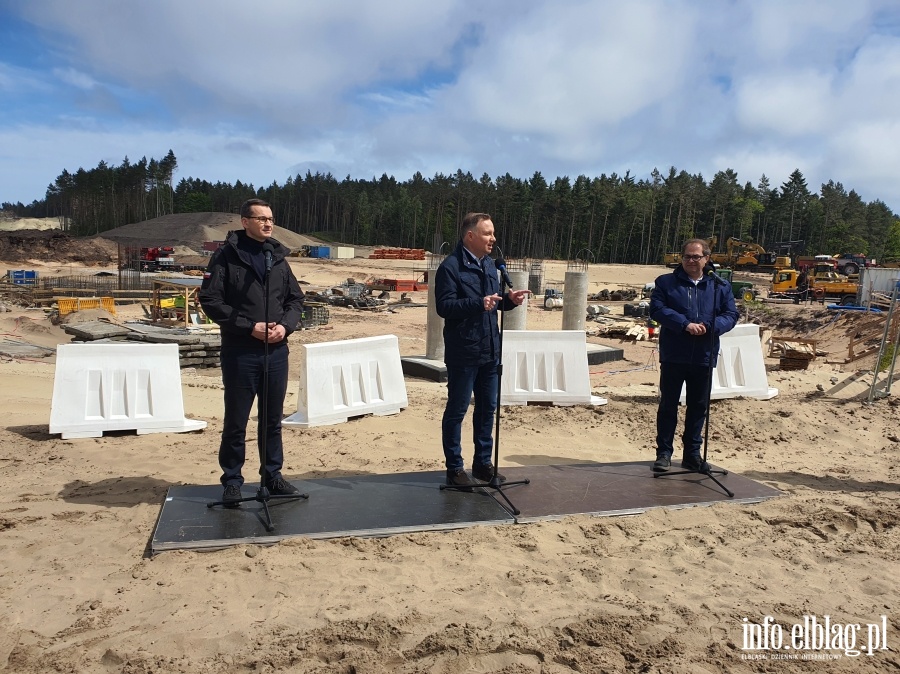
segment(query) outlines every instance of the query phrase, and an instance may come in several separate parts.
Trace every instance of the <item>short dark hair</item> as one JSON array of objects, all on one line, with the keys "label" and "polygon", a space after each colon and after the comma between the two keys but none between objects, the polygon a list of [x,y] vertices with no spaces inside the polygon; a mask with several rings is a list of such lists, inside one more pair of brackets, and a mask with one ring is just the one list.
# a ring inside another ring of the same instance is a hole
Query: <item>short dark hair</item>
[{"label": "short dark hair", "polygon": [[255,206],[259,206],[269,208],[271,208],[270,204],[262,199],[256,198],[252,198],[245,201],[240,208],[240,214],[241,218],[250,218],[252,214],[251,208]]},{"label": "short dark hair", "polygon": [[462,224],[461,233],[461,237],[464,237],[467,232],[475,229],[476,226],[482,221],[487,220],[491,220],[491,216],[487,213],[475,212],[470,212],[465,215]]},{"label": "short dark hair", "polygon": [[704,256],[708,256],[711,254],[711,250],[709,246],[709,242],[704,239],[695,238],[687,240],[683,243],[681,251],[682,255],[684,255],[688,246],[698,244],[702,246],[702,253]]}]

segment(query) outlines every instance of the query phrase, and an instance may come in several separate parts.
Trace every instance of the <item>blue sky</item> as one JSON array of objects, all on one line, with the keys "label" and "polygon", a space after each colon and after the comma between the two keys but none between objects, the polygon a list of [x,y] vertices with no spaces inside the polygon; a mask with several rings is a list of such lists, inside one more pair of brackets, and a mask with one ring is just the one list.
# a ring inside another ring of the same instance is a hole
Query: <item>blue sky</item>
[{"label": "blue sky", "polygon": [[376,2],[357,0],[151,0],[143,3],[96,0],[0,0],[0,202],[38,200],[61,171],[175,153],[179,166],[175,176],[265,185],[311,169],[366,179],[386,173],[404,181],[418,171],[427,177],[462,170],[527,178],[537,170],[547,178],[631,171],[640,178],[672,166],[709,178],[728,167],[756,186],[763,173],[777,187],[798,167],[814,192],[829,178],[900,211],[900,3],[896,0],[564,0],[383,0]]}]

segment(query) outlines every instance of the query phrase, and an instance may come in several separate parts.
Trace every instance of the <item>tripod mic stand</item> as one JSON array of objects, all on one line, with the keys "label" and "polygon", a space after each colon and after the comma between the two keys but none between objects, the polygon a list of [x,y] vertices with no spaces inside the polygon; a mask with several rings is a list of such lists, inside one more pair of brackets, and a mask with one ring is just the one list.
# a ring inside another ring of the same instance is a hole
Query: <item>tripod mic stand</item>
[{"label": "tripod mic stand", "polygon": [[230,507],[234,507],[243,502],[254,501],[261,503],[265,517],[264,525],[267,532],[271,532],[275,529],[268,506],[269,500],[289,500],[308,499],[309,495],[305,493],[289,494],[271,494],[265,483],[265,471],[268,455],[267,441],[268,437],[269,357],[268,329],[269,323],[269,279],[273,263],[274,246],[267,240],[262,247],[265,258],[264,293],[264,319],[268,338],[264,341],[263,360],[263,368],[261,382],[257,395],[258,406],[258,443],[260,466],[260,485],[255,496],[243,498],[226,502],[221,500],[210,503],[206,507],[211,508],[217,505],[226,505]]},{"label": "tripod mic stand", "polygon": [[[491,490],[487,493],[496,501],[501,508],[514,518],[521,513],[504,492],[505,487],[531,483],[528,478],[512,481],[501,481],[498,475],[500,436],[501,400],[503,365],[502,348],[505,312],[501,311],[499,331],[500,336],[498,346],[499,355],[497,367],[497,382],[493,458],[493,469],[491,479],[486,483],[475,483],[466,486],[448,485],[440,485],[440,490],[453,490],[470,492],[474,489],[484,489]],[[501,291],[505,285],[512,290],[512,284],[507,272],[505,263],[501,252],[496,263],[501,275]],[[499,495],[505,501],[506,506],[497,499],[495,494]]]},{"label": "tripod mic stand", "polygon": [[715,368],[712,364],[713,352],[713,346],[715,342],[715,333],[714,326],[718,308],[718,290],[715,285],[725,285],[725,280],[719,277],[712,268],[706,272],[713,279],[714,287],[712,320],[709,331],[709,356],[705,394],[705,412],[703,454],[699,467],[695,470],[685,470],[653,474],[653,478],[690,474],[701,474],[707,476],[725,492],[729,498],[734,498],[734,493],[718,480],[714,475],[727,475],[729,471],[722,469],[713,469],[707,461],[708,451],[711,393],[713,374]]}]

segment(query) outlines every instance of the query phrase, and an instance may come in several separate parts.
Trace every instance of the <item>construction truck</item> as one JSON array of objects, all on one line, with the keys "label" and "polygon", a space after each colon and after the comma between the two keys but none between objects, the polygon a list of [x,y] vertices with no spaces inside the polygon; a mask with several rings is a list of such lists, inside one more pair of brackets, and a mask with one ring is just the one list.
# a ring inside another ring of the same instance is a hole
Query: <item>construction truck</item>
[{"label": "construction truck", "polygon": [[138,250],[136,256],[133,251],[128,266],[132,269],[143,272],[166,271],[173,271],[175,266],[174,248],[170,246],[159,246],[157,247],[142,247]]},{"label": "construction truck", "polygon": [[873,259],[869,259],[861,253],[843,253],[845,254],[834,255],[833,258],[838,271],[848,276],[858,274],[862,268],[875,266],[877,262]]},{"label": "construction truck", "polygon": [[[680,250],[679,252],[673,252],[664,254],[664,264],[670,268],[677,268],[682,262],[681,256],[682,257]],[[703,240],[707,243],[711,251],[716,244],[718,240],[716,236],[712,236]]]},{"label": "construction truck", "polygon": [[769,297],[777,296],[788,297],[798,300],[814,299],[821,301],[832,299],[843,305],[851,305],[855,304],[860,285],[835,272],[823,271],[818,274],[814,271],[810,273],[791,269],[784,269],[774,272]]}]

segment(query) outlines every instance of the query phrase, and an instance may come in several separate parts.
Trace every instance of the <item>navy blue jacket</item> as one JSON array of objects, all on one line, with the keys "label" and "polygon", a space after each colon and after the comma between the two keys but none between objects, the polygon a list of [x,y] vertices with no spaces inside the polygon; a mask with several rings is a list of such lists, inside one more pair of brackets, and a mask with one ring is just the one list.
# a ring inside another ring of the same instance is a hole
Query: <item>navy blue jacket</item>
[{"label": "navy blue jacket", "polygon": [[482,266],[472,262],[459,241],[455,250],[441,263],[434,277],[436,312],[445,320],[443,332],[445,351],[445,364],[470,366],[481,365],[500,360],[500,337],[496,309],[510,310],[517,306],[507,296],[490,312],[484,310],[483,297],[501,293],[496,268],[489,256],[485,258]]},{"label": "navy blue jacket", "polygon": [[[264,349],[266,343],[252,336],[253,325],[264,320],[265,297],[264,284],[247,253],[238,248],[238,237],[247,237],[243,229],[228,234],[225,244],[213,256],[205,273],[198,297],[205,314],[221,327],[222,347],[246,347]],[[274,239],[269,238],[274,248],[272,268],[269,277],[269,321],[283,325],[288,336],[295,331],[301,318],[304,296],[286,259],[289,249]],[[288,344],[286,338],[281,343],[268,345],[272,348]]]},{"label": "navy blue jacket", "polygon": [[[682,267],[678,267],[672,273],[659,276],[656,280],[650,303],[650,317],[660,324],[659,352],[660,362],[696,365],[708,367],[716,365],[719,348],[719,337],[733,328],[739,317],[730,284],[725,280],[721,285],[705,274],[696,287]],[[689,323],[704,323],[708,334],[696,336],[688,334],[685,329]],[[709,339],[712,327],[713,340]],[[717,312],[713,316],[714,305]]]}]

